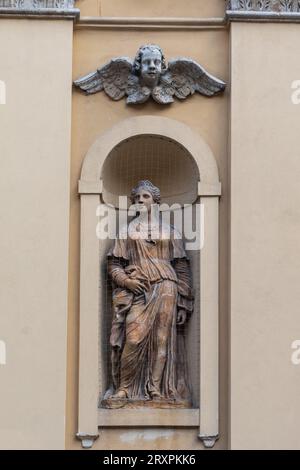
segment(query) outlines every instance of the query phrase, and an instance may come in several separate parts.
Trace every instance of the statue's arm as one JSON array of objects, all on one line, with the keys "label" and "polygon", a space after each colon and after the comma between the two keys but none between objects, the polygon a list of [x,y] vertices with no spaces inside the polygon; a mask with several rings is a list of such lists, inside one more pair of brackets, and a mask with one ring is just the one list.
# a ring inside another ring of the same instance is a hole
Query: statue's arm
[{"label": "statue's arm", "polygon": [[144,293],[145,287],[142,281],[137,279],[133,279],[126,273],[125,268],[128,263],[125,259],[114,257],[116,256],[112,256],[108,258],[108,273],[114,284],[121,288],[125,288],[137,295]]},{"label": "statue's arm", "polygon": [[125,271],[126,261],[121,258],[118,258],[114,256],[110,256],[108,259],[108,274],[109,276],[116,285],[120,287],[125,287],[126,281],[128,277]]}]

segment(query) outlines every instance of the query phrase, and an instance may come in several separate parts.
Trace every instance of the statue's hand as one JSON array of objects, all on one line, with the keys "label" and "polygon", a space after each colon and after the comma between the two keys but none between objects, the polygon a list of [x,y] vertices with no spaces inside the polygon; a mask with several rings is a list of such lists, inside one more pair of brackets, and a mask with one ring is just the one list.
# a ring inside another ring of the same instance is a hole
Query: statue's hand
[{"label": "statue's hand", "polygon": [[185,325],[183,324],[187,321],[186,320],[187,315],[185,310],[181,309],[179,311],[178,309],[177,318],[177,325]]},{"label": "statue's hand", "polygon": [[144,293],[145,287],[142,282],[138,281],[139,280],[127,278],[125,281],[125,287],[136,295]]}]

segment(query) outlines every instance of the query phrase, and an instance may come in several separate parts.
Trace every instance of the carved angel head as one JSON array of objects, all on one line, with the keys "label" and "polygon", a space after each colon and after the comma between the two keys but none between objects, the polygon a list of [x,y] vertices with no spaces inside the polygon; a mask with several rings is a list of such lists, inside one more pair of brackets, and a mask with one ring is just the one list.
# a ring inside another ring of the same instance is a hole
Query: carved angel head
[{"label": "carved angel head", "polygon": [[148,44],[140,47],[138,51],[134,60],[133,66],[133,70],[135,74],[141,77],[142,84],[151,88],[152,88],[158,84],[160,79],[161,74],[165,72],[167,69],[166,61],[162,49],[158,45],[152,44]]},{"label": "carved angel head", "polygon": [[197,92],[206,96],[213,96],[224,91],[226,84],[208,73],[201,65],[189,58],[181,57],[171,60],[167,64],[161,48],[154,44],[148,44],[140,47],[133,62],[129,57],[117,57],[95,71],[74,81],[74,85],[89,95],[103,91],[115,101],[127,96],[127,104],[144,104],[151,96],[158,104],[169,104],[174,102],[174,97],[183,100]]}]

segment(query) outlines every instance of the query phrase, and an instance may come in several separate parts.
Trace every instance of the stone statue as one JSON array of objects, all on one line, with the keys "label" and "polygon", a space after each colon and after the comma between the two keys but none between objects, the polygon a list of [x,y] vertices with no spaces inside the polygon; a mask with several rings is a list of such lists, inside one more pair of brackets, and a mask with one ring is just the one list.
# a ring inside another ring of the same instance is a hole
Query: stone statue
[{"label": "stone statue", "polygon": [[109,97],[116,101],[121,99],[126,95],[128,104],[140,104],[146,102],[151,96],[157,103],[168,104],[174,101],[174,96],[181,100],[185,99],[196,92],[208,96],[212,96],[224,90],[226,86],[224,82],[207,73],[205,69],[193,60],[186,58],[178,58],[171,60],[167,65],[162,49],[157,45],[150,44],[140,47],[134,61],[126,57],[116,58],[97,70],[75,81],[74,84],[87,94],[93,94],[104,90]]},{"label": "stone statue", "polygon": [[193,298],[189,263],[180,233],[173,227],[163,222],[160,216],[153,217],[153,207],[158,207],[160,200],[160,190],[147,180],[138,182],[137,187],[132,190],[131,201],[138,206],[138,214],[120,233],[108,255],[108,273],[113,282],[113,316],[110,341],[112,356],[112,386],[106,393],[101,406],[110,408],[146,406],[161,407],[191,407],[185,349],[185,325],[193,311]]}]

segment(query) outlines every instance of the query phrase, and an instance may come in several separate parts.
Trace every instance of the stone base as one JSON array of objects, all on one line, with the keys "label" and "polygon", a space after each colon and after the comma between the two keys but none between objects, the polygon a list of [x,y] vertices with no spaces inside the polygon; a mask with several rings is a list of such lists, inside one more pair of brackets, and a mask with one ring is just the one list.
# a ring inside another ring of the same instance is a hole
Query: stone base
[{"label": "stone base", "polygon": [[141,400],[108,398],[101,401],[100,407],[108,409],[131,408],[135,409],[142,408],[159,408],[163,409],[182,408],[191,408],[192,406],[190,400],[179,400],[165,399]]}]

